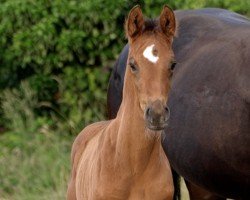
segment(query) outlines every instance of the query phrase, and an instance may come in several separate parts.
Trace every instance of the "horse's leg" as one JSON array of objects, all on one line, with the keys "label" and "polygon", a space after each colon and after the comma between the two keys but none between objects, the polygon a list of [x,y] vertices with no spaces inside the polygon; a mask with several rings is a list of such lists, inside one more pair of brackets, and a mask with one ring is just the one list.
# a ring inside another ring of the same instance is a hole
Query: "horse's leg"
[{"label": "horse's leg", "polygon": [[226,200],[226,198],[221,197],[211,193],[204,189],[200,187],[185,180],[186,185],[189,192],[190,200]]},{"label": "horse's leg", "polygon": [[76,196],[75,185],[75,178],[71,178],[71,179],[68,186],[67,195],[67,200],[76,200]]},{"label": "horse's leg", "polygon": [[174,196],[173,200],[181,200],[181,197],[180,186],[181,188],[180,183],[180,176],[172,169],[171,168],[172,172],[174,187]]}]

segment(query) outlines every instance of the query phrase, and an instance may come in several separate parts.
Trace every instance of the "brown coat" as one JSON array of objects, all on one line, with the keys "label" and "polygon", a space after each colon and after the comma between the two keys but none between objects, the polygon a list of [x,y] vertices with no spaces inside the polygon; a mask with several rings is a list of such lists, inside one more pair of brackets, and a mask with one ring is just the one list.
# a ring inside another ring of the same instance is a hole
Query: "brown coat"
[{"label": "brown coat", "polygon": [[[170,63],[172,58],[171,43],[175,27],[174,16],[172,11],[168,7],[164,7],[156,30],[151,30],[143,33],[144,21],[141,11],[139,7],[134,7],[130,13],[127,23],[127,33],[131,46],[130,56],[136,62],[138,66],[132,66],[126,70],[124,90],[122,103],[117,116],[114,120],[99,122],[86,127],[78,136],[73,145],[71,159],[72,157],[72,174],[68,189],[68,200],[113,200],[111,199],[122,200],[129,199],[138,200],[142,199],[149,200],[172,200],[174,191],[170,166],[167,158],[161,146],[161,133],[168,119],[168,112],[165,106],[170,86],[170,81],[171,73],[168,68],[168,63]],[[151,57],[157,56],[149,53],[148,57],[142,56],[146,46],[152,43],[155,45],[155,52],[157,55],[158,62],[150,62]],[[164,76],[169,76],[162,85],[159,79]],[[166,58],[161,55],[168,53],[170,54]],[[168,25],[169,30],[165,30],[165,25]]]}]

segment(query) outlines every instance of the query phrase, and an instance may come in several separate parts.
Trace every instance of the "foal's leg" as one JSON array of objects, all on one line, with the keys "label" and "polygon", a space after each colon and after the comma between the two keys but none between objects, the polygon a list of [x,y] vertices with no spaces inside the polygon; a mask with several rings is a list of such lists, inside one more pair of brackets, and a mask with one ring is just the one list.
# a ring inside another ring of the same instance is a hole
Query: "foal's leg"
[{"label": "foal's leg", "polygon": [[190,200],[226,200],[226,198],[221,197],[211,193],[206,190],[205,190],[202,188],[185,180],[186,185],[189,192]]},{"label": "foal's leg", "polygon": [[75,178],[72,177],[69,183],[67,193],[67,200],[76,200],[76,196],[75,183]]}]

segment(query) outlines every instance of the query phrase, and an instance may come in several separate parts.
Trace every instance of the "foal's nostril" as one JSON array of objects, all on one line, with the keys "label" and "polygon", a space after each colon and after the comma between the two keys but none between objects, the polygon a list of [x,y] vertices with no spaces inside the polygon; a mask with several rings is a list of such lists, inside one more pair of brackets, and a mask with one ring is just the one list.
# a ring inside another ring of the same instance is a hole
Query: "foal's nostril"
[{"label": "foal's nostril", "polygon": [[170,117],[170,110],[166,105],[165,110],[165,120],[167,121]]},{"label": "foal's nostril", "polygon": [[151,107],[148,107],[145,112],[145,115],[146,119],[152,123],[153,122],[152,111],[150,108]]},{"label": "foal's nostril", "polygon": [[146,117],[148,117],[150,113],[150,108],[147,108],[145,113]]}]

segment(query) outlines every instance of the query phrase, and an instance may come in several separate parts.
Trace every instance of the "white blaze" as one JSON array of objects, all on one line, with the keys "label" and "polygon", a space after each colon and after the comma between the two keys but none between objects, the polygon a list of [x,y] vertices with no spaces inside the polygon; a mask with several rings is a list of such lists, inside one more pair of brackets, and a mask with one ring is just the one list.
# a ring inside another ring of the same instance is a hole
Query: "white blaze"
[{"label": "white blaze", "polygon": [[155,45],[153,44],[149,46],[144,50],[143,55],[143,56],[151,62],[156,63],[158,61],[159,57],[154,55],[153,54],[153,49]]}]

